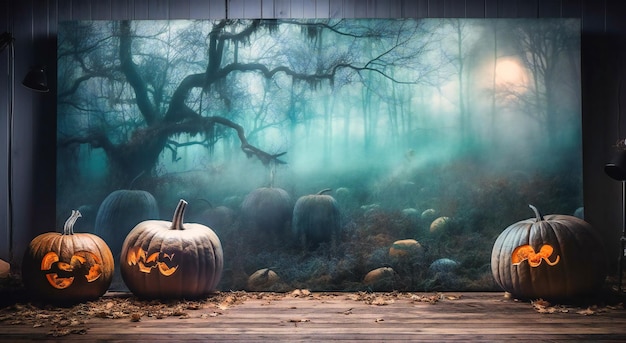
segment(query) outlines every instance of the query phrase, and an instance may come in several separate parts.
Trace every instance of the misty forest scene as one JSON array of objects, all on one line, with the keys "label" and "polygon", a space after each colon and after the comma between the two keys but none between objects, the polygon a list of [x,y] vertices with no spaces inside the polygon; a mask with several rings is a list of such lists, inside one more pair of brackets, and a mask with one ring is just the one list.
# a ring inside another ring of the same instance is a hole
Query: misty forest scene
[{"label": "misty forest scene", "polygon": [[[74,208],[82,212],[74,231],[96,233],[106,241],[115,255],[117,270],[122,242],[135,225],[149,218],[170,221],[180,198],[188,202],[183,222],[204,224],[216,232],[224,249],[224,269],[219,290],[282,291],[297,289],[351,291],[499,291],[491,275],[490,260],[494,241],[507,226],[534,216],[530,203],[546,214],[583,215],[580,64],[580,21],[574,19],[331,19],[119,21],[69,21],[59,23],[57,61],[57,227],[61,227]],[[112,287],[124,288],[117,278]]]}]

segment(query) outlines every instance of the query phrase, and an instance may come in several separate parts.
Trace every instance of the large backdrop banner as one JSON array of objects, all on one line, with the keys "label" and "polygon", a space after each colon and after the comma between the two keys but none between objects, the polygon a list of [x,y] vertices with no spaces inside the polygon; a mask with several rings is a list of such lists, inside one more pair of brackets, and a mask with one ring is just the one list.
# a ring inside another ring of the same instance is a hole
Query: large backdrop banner
[{"label": "large backdrop banner", "polygon": [[[578,19],[449,19],[290,19],[268,20],[68,21],[58,24],[57,222],[60,226],[74,208],[82,212],[74,230],[96,233],[107,241],[118,263],[122,243],[132,227],[148,219],[170,220],[180,199],[188,202],[183,222],[203,224],[217,233],[224,252],[224,269],[219,290],[399,290],[403,291],[496,290],[489,263],[495,238],[509,225],[534,216],[530,203],[546,214],[583,215],[580,60],[580,23]],[[124,289],[119,274],[111,287]]]}]

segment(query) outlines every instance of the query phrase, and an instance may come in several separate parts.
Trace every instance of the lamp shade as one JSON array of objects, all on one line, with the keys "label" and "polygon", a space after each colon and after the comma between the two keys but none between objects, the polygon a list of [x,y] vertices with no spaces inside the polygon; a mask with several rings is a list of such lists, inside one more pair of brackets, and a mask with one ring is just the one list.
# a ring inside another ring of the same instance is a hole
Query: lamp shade
[{"label": "lamp shade", "polygon": [[619,150],[605,166],[604,170],[607,175],[615,180],[620,181],[626,181],[626,150]]},{"label": "lamp shade", "polygon": [[31,69],[24,79],[22,83],[24,86],[33,90],[41,92],[48,92],[49,90],[47,83],[47,78],[44,69],[41,67],[37,67],[32,69]]}]

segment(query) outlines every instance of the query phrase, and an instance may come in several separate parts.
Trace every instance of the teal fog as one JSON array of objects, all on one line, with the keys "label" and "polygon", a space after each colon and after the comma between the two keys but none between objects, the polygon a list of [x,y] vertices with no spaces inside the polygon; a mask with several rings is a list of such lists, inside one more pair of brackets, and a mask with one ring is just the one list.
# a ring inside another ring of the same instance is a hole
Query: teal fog
[{"label": "teal fog", "polygon": [[[493,241],[507,226],[534,215],[527,205],[532,204],[546,214],[572,214],[582,206],[582,177],[579,19],[396,19],[234,20],[210,21],[72,21],[58,23],[57,221],[61,225],[73,208],[83,213],[75,231],[105,232],[113,252],[136,223],[149,219],[170,220],[180,198],[189,202],[184,221],[205,224],[218,234],[224,249],[224,272],[219,289],[287,290],[297,288],[316,290],[496,290],[489,266]],[[149,211],[134,202],[123,211],[104,201],[111,193],[121,190],[148,192],[155,202]],[[417,241],[401,246],[393,243],[406,238]]]}]

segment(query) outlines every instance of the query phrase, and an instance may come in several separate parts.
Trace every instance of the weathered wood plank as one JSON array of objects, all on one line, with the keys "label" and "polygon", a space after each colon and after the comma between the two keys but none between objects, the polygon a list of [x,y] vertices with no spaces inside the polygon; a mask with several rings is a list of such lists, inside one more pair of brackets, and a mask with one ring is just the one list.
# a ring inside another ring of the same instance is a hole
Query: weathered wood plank
[{"label": "weathered wood plank", "polygon": [[[432,304],[423,301],[428,298],[422,295],[383,295],[371,294],[369,300],[351,293],[314,293],[303,297],[286,295],[250,297],[241,303],[229,305],[209,303],[195,310],[188,310],[179,316],[171,316],[160,319],[145,316],[136,322],[125,319],[87,318],[83,335],[73,334],[62,337],[63,341],[71,340],[106,341],[154,340],[165,341],[191,340],[245,342],[268,341],[383,341],[396,340],[427,341],[517,341],[626,340],[626,310],[621,306],[607,306],[595,308],[592,315],[584,315],[577,312],[587,308],[570,306],[558,306],[556,312],[549,314],[538,313],[530,303],[505,299],[501,293],[466,293],[438,296]],[[34,327],[26,325],[11,325],[6,321],[0,321],[0,341],[21,341],[51,339],[49,327]]]}]

